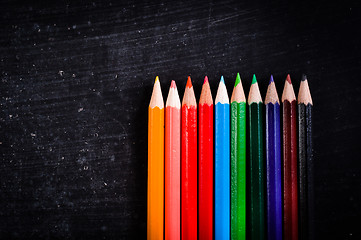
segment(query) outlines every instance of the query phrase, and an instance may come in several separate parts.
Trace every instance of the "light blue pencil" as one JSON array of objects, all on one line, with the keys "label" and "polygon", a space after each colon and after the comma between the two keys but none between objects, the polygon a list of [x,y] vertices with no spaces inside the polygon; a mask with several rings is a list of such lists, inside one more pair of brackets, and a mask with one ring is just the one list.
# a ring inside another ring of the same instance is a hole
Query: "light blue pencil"
[{"label": "light blue pencil", "polygon": [[215,240],[230,239],[230,110],[229,99],[223,77],[222,75],[219,85],[215,101],[215,211]]}]

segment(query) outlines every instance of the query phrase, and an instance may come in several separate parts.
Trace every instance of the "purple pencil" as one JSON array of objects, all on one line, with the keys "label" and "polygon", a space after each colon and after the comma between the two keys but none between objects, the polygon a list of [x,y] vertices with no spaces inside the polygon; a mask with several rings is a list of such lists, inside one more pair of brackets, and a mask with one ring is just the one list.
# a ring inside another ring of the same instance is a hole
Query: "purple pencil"
[{"label": "purple pencil", "polygon": [[269,240],[282,240],[282,188],[281,165],[281,140],[280,117],[280,104],[272,74],[271,76],[265,100],[266,110],[266,153],[267,175],[267,234]]}]

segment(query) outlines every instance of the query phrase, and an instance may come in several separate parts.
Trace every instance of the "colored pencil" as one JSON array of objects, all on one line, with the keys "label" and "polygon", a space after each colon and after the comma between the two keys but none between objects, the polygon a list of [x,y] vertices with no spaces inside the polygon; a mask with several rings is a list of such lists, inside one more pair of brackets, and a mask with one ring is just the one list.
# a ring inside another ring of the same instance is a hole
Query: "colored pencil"
[{"label": "colored pencil", "polygon": [[239,73],[238,72],[236,79],[235,84],[231,98],[231,170],[231,239],[246,239],[246,101]]},{"label": "colored pencil", "polygon": [[284,238],[296,240],[298,239],[298,201],[297,170],[297,127],[296,123],[297,119],[296,106],[296,99],[291,80],[289,73],[286,79],[282,96],[283,110],[283,173],[284,199]]},{"label": "colored pencil", "polygon": [[165,136],[165,240],[175,240],[180,239],[180,101],[175,82],[172,80],[166,104]]},{"label": "colored pencil", "polygon": [[247,204],[248,214],[247,212],[248,218],[247,222],[248,226],[247,235],[252,239],[265,239],[265,231],[264,194],[264,180],[263,145],[263,115],[262,117],[263,104],[258,85],[255,74],[253,76],[252,83],[250,88],[250,92],[248,97],[249,111],[249,134],[250,138],[249,143],[249,153],[248,172],[249,180],[248,191],[247,195],[249,200]]},{"label": "colored pencil", "polygon": [[182,141],[181,148],[182,152],[181,157],[181,235],[182,239],[197,239],[197,105],[190,76],[188,79],[185,90],[182,103],[182,123],[181,130],[182,134],[181,137]]},{"label": "colored pencil", "polygon": [[215,239],[230,239],[230,117],[229,100],[223,76],[222,75],[219,85],[215,101],[215,224]]},{"label": "colored pencil", "polygon": [[271,76],[265,100],[266,112],[266,149],[267,181],[267,234],[268,240],[282,240],[282,183],[281,168],[282,170],[281,161],[281,140],[280,117],[280,104],[277,92],[272,74]]},{"label": "colored pencil", "polygon": [[213,101],[207,76],[206,75],[203,85],[199,102],[199,143],[198,147],[199,153],[198,184],[198,193],[199,201],[198,199],[199,219],[199,240],[204,240],[213,239]]},{"label": "colored pencil", "polygon": [[314,197],[313,180],[314,174],[312,144],[312,112],[313,104],[306,75],[303,75],[300,86],[298,97],[298,122],[299,138],[298,142],[299,164],[298,166],[299,172],[299,238],[303,240],[310,239],[314,239],[314,232],[313,228],[314,224]]},{"label": "colored pencil", "polygon": [[159,79],[157,75],[154,85],[148,111],[148,175],[147,198],[147,240],[156,239],[163,239],[164,209],[164,104]]}]

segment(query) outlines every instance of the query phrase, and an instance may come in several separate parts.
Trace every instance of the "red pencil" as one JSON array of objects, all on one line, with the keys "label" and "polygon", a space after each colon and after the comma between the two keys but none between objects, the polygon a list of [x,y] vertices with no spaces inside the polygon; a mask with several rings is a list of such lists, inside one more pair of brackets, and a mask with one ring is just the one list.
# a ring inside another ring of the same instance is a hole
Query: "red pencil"
[{"label": "red pencil", "polygon": [[282,96],[283,110],[283,168],[284,200],[284,239],[298,240],[298,195],[297,172],[297,128],[296,124],[297,120],[296,105],[296,99],[290,77],[290,75],[287,75]]},{"label": "red pencil", "polygon": [[213,101],[207,76],[206,75],[204,82],[199,102],[199,165],[198,172],[199,176],[198,189],[198,195],[199,199],[198,203],[199,211],[199,240],[204,240],[213,239]]},{"label": "red pencil", "polygon": [[180,240],[180,101],[175,81],[172,81],[168,96],[166,103],[165,136],[165,240]]},{"label": "red pencil", "polygon": [[182,141],[181,148],[181,225],[181,236],[183,240],[192,239],[197,239],[197,105],[190,76],[188,79],[182,102],[182,123],[181,130],[182,134],[181,137]]}]

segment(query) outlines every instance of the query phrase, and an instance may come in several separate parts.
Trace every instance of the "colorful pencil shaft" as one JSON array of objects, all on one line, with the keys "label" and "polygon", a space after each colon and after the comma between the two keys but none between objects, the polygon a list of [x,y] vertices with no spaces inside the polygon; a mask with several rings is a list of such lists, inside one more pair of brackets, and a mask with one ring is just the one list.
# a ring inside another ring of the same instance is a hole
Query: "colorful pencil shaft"
[{"label": "colorful pencil shaft", "polygon": [[147,215],[147,240],[159,239],[163,239],[164,209],[164,104],[162,94],[158,77],[156,77],[148,112],[149,116],[148,123],[148,170]]},{"label": "colorful pencil shaft", "polygon": [[254,74],[248,100],[249,108],[249,134],[250,138],[249,143],[250,144],[249,153],[248,171],[249,175],[249,186],[247,195],[249,200],[247,205],[248,213],[247,213],[249,221],[247,221],[248,227],[247,236],[249,233],[250,239],[265,239],[265,231],[264,194],[264,174],[263,151],[263,117],[262,115],[263,105],[255,75]]},{"label": "colorful pencil shaft", "polygon": [[284,206],[284,238],[296,240],[298,239],[298,201],[297,166],[297,127],[296,123],[297,119],[296,100],[290,77],[288,74],[285,83],[285,85],[282,97],[283,107],[283,166]]},{"label": "colorful pencil shaft", "polygon": [[175,240],[180,239],[180,101],[175,81],[172,81],[167,100],[166,105],[165,138],[165,240]]},{"label": "colorful pencil shaft", "polygon": [[181,138],[182,140],[181,151],[182,149],[181,160],[181,235],[182,239],[197,239],[197,105],[190,77],[188,77],[188,81],[186,87],[182,103],[182,124],[181,128],[182,134]]},{"label": "colorful pencil shaft", "polygon": [[199,102],[199,143],[198,147],[199,151],[199,169],[198,187],[199,195],[198,193],[199,200],[198,204],[199,212],[199,240],[204,240],[213,239],[213,105],[213,101],[207,76],[205,78]]},{"label": "colorful pencil shaft", "polygon": [[224,80],[222,76],[218,89],[215,104],[215,239],[230,239],[230,117],[229,100]]},{"label": "colorful pencil shaft", "polygon": [[281,168],[282,170],[281,161],[281,140],[280,117],[280,106],[276,88],[274,82],[272,75],[269,84],[265,101],[266,109],[266,148],[267,180],[267,234],[268,240],[282,240],[282,183]]},{"label": "colorful pencil shaft", "polygon": [[314,239],[314,215],[313,217],[314,209],[314,203],[313,180],[314,173],[313,166],[312,139],[312,109],[313,105],[311,96],[308,85],[307,77],[303,74],[298,96],[298,127],[299,139],[298,143],[299,163],[298,167],[299,179],[299,238],[303,240],[310,239]]},{"label": "colorful pencil shaft", "polygon": [[246,239],[246,102],[244,93],[239,73],[237,75],[235,84],[231,99],[231,239]]}]

